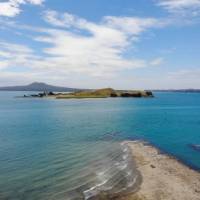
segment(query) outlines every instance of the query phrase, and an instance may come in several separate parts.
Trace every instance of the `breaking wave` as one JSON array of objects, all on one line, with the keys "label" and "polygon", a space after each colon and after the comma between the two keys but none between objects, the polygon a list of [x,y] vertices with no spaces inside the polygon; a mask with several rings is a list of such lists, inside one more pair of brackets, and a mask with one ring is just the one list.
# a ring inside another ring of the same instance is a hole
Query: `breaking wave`
[{"label": "breaking wave", "polygon": [[94,200],[101,199],[110,199],[116,196],[126,193],[132,192],[136,190],[140,184],[141,180],[140,174],[136,168],[130,148],[126,144],[122,143],[117,143],[111,147],[107,152],[102,155],[98,155],[92,162],[88,164],[87,168],[82,169],[79,174],[76,174],[75,178],[71,182],[71,187],[67,189],[66,198],[68,200],[87,200],[96,199]]}]

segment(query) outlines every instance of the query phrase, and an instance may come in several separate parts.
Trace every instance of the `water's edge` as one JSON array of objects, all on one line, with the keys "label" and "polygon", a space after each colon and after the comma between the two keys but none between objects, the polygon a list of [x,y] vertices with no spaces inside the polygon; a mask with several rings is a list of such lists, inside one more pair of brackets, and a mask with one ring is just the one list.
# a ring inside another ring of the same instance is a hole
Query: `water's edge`
[{"label": "water's edge", "polygon": [[166,155],[171,158],[177,161],[183,165],[197,172],[200,172],[200,167],[198,167],[194,165],[191,164],[191,163],[184,159],[172,153],[169,153],[171,152],[165,150],[156,144],[147,140],[143,139],[139,140],[141,139],[138,139],[134,140],[130,140],[124,141],[128,143],[131,142],[135,142],[142,143],[147,146],[150,146],[156,149],[159,153],[159,154]]}]

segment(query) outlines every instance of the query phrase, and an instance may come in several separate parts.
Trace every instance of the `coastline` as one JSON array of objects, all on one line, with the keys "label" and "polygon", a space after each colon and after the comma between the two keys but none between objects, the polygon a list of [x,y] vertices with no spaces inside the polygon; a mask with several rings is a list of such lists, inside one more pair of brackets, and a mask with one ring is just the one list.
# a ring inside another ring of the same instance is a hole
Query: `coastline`
[{"label": "coastline", "polygon": [[142,176],[142,182],[139,189],[136,193],[119,198],[119,200],[181,200],[200,200],[200,173],[190,168],[171,156],[160,152],[157,148],[145,142],[141,141],[126,141],[125,143],[131,148],[134,159],[136,163],[137,167],[140,172]]}]

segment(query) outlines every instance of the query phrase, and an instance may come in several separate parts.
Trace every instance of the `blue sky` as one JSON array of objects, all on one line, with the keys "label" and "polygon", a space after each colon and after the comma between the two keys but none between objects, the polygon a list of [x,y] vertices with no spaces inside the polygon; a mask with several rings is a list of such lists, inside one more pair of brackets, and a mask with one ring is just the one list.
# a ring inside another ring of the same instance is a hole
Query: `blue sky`
[{"label": "blue sky", "polygon": [[200,45],[200,0],[88,0],[0,0],[0,86],[9,85],[21,85],[36,81],[45,82],[51,84],[74,87],[91,88],[112,87],[122,89],[155,89],[184,88],[200,88],[200,63],[199,59]]}]

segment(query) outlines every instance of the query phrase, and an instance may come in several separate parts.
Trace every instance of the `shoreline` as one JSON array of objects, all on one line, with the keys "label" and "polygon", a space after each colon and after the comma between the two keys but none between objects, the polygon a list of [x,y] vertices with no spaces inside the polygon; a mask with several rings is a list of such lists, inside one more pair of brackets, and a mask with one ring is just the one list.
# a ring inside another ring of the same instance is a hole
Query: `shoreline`
[{"label": "shoreline", "polygon": [[126,141],[125,143],[129,146],[131,150],[138,169],[142,176],[142,182],[139,189],[136,193],[119,198],[119,200],[200,200],[200,173],[186,165],[182,162],[174,157],[167,154],[161,151],[157,148],[150,144],[146,142],[137,140],[138,141]]},{"label": "shoreline", "polygon": [[182,164],[190,169],[195,171],[199,173],[200,173],[200,167],[198,167],[195,165],[189,162],[183,158],[182,159],[179,155],[179,157],[176,157],[178,156],[170,152],[165,150],[162,148],[158,146],[152,142],[138,138],[139,139],[134,140],[130,140],[126,141],[126,143],[135,142],[143,143],[144,144],[148,146],[150,146],[156,149],[160,153],[158,154],[165,155],[166,155],[171,158]]}]

